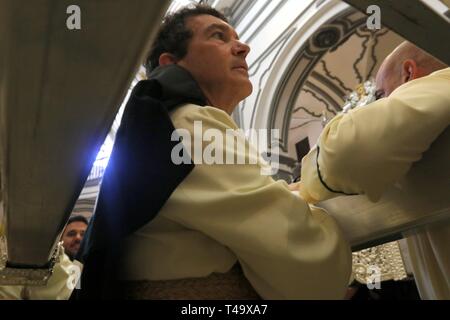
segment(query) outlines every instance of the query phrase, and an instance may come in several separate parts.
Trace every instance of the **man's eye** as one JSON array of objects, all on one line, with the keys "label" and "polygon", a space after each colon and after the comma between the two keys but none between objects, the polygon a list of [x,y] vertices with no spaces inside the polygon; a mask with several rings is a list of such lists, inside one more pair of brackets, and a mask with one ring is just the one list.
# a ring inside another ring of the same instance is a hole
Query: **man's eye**
[{"label": "man's eye", "polygon": [[220,40],[224,40],[225,36],[224,38],[224,33],[222,32],[216,32],[212,34],[212,37]]},{"label": "man's eye", "polygon": [[384,98],[385,95],[384,92],[380,91],[378,92],[376,92],[375,95],[376,100],[378,100],[382,98]]}]

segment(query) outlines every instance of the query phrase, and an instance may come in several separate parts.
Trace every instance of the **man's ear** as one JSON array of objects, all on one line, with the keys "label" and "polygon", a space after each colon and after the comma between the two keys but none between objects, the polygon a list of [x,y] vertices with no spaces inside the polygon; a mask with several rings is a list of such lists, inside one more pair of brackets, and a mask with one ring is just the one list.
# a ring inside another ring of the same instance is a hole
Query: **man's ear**
[{"label": "man's ear", "polygon": [[177,62],[175,57],[173,54],[169,53],[164,53],[160,55],[159,60],[159,66],[163,66],[171,64],[175,64]]},{"label": "man's ear", "polygon": [[419,77],[418,72],[419,71],[417,65],[415,61],[411,59],[410,59],[403,61],[402,67],[402,71],[401,75],[402,83],[405,83],[415,79]]}]

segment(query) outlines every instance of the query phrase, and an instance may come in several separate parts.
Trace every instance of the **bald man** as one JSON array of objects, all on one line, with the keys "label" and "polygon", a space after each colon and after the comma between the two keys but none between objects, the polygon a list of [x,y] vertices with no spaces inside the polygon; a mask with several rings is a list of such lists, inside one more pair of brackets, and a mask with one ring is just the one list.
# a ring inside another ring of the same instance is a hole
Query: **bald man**
[{"label": "bald man", "polygon": [[[380,68],[376,78],[376,94],[378,101],[366,106],[335,117],[325,128],[319,138],[318,143],[303,160],[300,190],[301,196],[311,204],[345,194],[364,194],[373,202],[378,201],[385,190],[405,175],[415,161],[419,161],[424,153],[434,141],[450,124],[450,68],[438,60],[408,42],[404,42],[387,57]],[[414,275],[422,299],[450,299],[450,225],[446,224],[439,227],[429,228],[424,232],[408,239],[408,243]]]},{"label": "bald man", "polygon": [[388,97],[393,91],[402,85],[412,80],[418,79],[427,76],[436,71],[447,68],[448,66],[414,45],[408,42],[403,42],[384,60],[376,76],[377,100],[384,97]]}]

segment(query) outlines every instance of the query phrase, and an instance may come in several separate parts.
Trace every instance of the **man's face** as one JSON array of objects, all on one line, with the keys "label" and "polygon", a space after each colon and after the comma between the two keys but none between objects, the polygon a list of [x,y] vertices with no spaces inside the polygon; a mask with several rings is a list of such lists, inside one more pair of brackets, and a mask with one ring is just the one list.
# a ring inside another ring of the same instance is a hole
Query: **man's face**
[{"label": "man's face", "polygon": [[240,42],[236,33],[232,27],[220,19],[210,15],[200,15],[191,17],[186,20],[186,27],[192,31],[193,35],[189,42],[186,56],[177,62],[181,66],[188,70],[192,75],[206,95],[210,102],[221,101],[219,95],[233,95],[237,103],[244,99],[251,94],[252,89],[252,85],[249,80],[248,67],[245,59],[250,50],[248,46]]},{"label": "man's face", "polygon": [[78,251],[85,232],[88,226],[83,222],[79,221],[75,221],[67,225],[63,233],[62,239],[64,248],[66,253],[72,258],[76,255]]}]

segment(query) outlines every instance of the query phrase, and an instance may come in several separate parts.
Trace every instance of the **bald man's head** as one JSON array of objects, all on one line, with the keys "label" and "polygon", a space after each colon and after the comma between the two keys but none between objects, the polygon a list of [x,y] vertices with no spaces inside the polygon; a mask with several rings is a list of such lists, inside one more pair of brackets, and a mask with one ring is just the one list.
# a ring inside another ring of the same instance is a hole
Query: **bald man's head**
[{"label": "bald man's head", "polygon": [[384,60],[377,74],[376,78],[377,98],[386,97],[390,95],[396,88],[407,82],[427,75],[433,72],[448,67],[445,64],[409,42],[403,42]]}]

